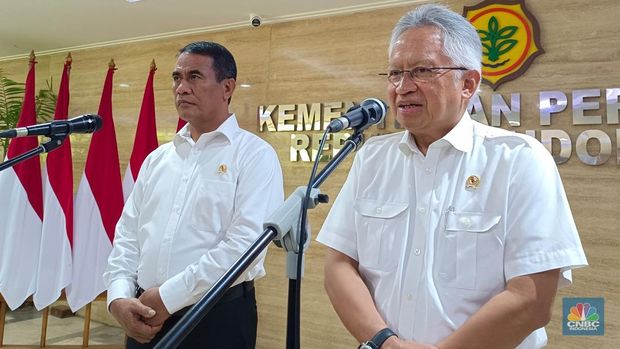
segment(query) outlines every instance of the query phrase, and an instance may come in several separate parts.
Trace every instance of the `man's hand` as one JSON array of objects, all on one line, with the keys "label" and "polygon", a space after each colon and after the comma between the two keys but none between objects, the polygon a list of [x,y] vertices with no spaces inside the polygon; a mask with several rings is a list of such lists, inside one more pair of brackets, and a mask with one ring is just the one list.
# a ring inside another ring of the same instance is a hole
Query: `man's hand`
[{"label": "man's hand", "polygon": [[109,308],[110,312],[123,328],[129,337],[133,338],[140,343],[149,343],[161,329],[161,325],[157,326],[152,326],[145,323],[145,319],[149,319],[155,316],[155,310],[143,304],[137,298],[120,298],[111,302]]},{"label": "man's hand", "polygon": [[153,287],[145,290],[139,298],[140,302],[154,310],[156,315],[145,319],[145,324],[152,326],[161,326],[164,322],[164,321],[170,317],[170,315],[165,306],[163,302],[159,293],[159,287]]}]

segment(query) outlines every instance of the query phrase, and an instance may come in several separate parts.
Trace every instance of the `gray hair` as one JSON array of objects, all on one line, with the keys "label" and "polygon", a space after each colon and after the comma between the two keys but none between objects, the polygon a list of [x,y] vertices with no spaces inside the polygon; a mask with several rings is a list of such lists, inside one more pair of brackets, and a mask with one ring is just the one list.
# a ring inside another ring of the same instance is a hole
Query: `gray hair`
[{"label": "gray hair", "polygon": [[460,66],[481,72],[482,50],[481,42],[476,30],[470,22],[462,16],[441,5],[428,4],[420,6],[404,15],[397,23],[393,29],[388,53],[391,53],[394,46],[399,37],[405,32],[410,29],[426,26],[433,26],[437,28],[441,31],[443,39],[443,52],[456,66]]}]

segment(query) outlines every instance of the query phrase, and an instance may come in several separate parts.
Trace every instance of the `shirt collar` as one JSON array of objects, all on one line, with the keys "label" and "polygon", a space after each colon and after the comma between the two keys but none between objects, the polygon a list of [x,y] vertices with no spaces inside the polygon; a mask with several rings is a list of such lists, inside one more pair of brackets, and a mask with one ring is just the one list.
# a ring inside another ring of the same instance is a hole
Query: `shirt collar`
[{"label": "shirt collar", "polygon": [[186,142],[193,146],[197,144],[203,144],[208,141],[215,138],[220,135],[224,136],[230,145],[233,142],[234,136],[239,129],[238,123],[236,119],[236,116],[233,112],[216,130],[200,135],[199,139],[195,142],[191,136],[189,129],[189,123],[185,124],[177,133],[174,137],[173,142],[175,146],[179,145]]},{"label": "shirt collar", "polygon": [[473,122],[468,112],[466,110],[459,122],[447,133],[442,139],[450,143],[454,148],[458,150],[466,153],[471,151],[473,146]]},{"label": "shirt collar", "polygon": [[406,155],[409,155],[413,153],[418,153],[420,152],[417,146],[411,133],[407,131],[405,131],[400,141],[398,146],[401,152]]},{"label": "shirt collar", "polygon": [[[439,145],[447,143],[451,144],[456,149],[463,152],[470,152],[473,146],[473,122],[468,112],[466,110],[459,122],[443,137],[432,144],[437,144]],[[421,153],[417,146],[413,137],[410,132],[405,131],[398,146],[401,152],[402,152],[406,155],[413,153]]]}]

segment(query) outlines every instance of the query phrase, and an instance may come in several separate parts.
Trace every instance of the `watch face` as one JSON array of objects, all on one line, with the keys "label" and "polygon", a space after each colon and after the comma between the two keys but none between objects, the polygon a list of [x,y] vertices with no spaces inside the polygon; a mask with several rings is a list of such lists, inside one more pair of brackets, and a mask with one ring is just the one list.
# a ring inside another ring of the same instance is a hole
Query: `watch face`
[{"label": "watch face", "polygon": [[359,348],[360,349],[374,349],[371,346],[365,343],[362,343]]}]

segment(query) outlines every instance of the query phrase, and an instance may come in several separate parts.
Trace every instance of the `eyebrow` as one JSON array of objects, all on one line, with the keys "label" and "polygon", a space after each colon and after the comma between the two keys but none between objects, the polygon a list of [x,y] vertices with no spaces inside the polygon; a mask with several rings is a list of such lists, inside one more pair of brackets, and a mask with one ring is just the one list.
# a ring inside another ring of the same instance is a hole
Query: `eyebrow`
[{"label": "eyebrow", "polygon": [[[194,70],[189,70],[187,73],[188,75],[197,74],[201,76],[205,76],[204,75],[201,71],[197,69],[192,69]],[[176,70],[172,72],[172,77],[174,77],[178,76],[182,74],[182,71]]]},{"label": "eyebrow", "polygon": [[[409,61],[405,62],[405,66],[407,66],[411,68],[424,67],[433,67],[438,65],[431,61],[432,60],[422,59],[424,60],[414,61]],[[388,64],[388,69],[391,70],[399,70],[393,67],[395,66],[391,64]]]},{"label": "eyebrow", "polygon": [[196,74],[203,76],[203,74],[200,70],[196,69],[192,70],[191,69],[188,73],[189,75]]}]

